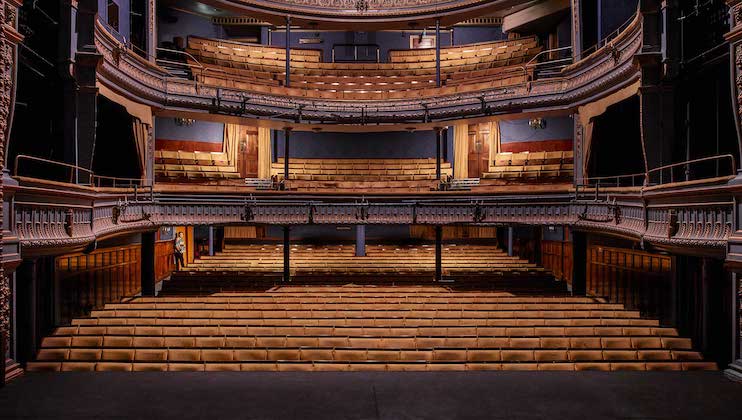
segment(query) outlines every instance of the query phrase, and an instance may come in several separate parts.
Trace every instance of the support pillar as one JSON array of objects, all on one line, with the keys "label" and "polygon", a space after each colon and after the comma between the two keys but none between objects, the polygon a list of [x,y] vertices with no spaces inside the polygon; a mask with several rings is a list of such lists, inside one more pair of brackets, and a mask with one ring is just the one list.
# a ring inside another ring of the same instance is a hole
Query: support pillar
[{"label": "support pillar", "polygon": [[571,231],[572,238],[573,268],[572,293],[575,296],[582,296],[586,295],[587,258],[587,241],[586,234],[583,232]]},{"label": "support pillar", "polygon": [[507,248],[508,256],[512,256],[514,255],[513,244],[513,240],[514,230],[512,226],[508,226],[508,235],[507,242],[508,240]]},{"label": "support pillar", "polygon": [[[77,85],[76,104],[76,135],[72,144],[66,144],[65,155],[67,162],[89,170],[92,169],[92,165],[96,139],[97,113],[97,99],[98,93],[96,72],[98,64],[102,61],[102,55],[98,52],[95,42],[95,28],[98,10],[98,0],[79,0],[77,16],[77,50],[75,56],[75,77]],[[91,181],[89,174],[83,171],[75,171],[72,182],[87,183]]]},{"label": "support pillar", "polygon": [[435,244],[435,281],[440,282],[442,279],[442,226],[438,225],[435,228],[436,243]]},{"label": "support pillar", "polygon": [[141,259],[140,263],[141,273],[141,296],[155,296],[155,232],[144,232],[141,236]]},{"label": "support pillar", "polygon": [[740,317],[742,317],[742,309],[739,304],[738,293],[740,286],[740,275],[735,272],[731,274],[733,278],[731,290],[728,291],[733,299],[732,324],[732,331],[730,331],[733,339],[732,348],[733,361],[724,372],[727,377],[738,382],[742,382],[742,338],[740,330]]},{"label": "support pillar", "polygon": [[742,7],[742,0],[728,0],[730,23],[730,32],[724,35],[729,44],[731,69],[730,76],[731,80],[732,98],[736,98],[734,112],[737,141],[737,174],[736,178],[730,182],[737,184],[742,182],[742,108],[738,107],[741,103],[742,93],[742,13],[739,13]]},{"label": "support pillar", "polygon": [[440,20],[438,17],[436,20],[435,32],[436,30],[436,86],[441,88],[441,72],[440,49]]},{"label": "support pillar", "polygon": [[572,28],[571,32],[572,40],[572,48],[573,58],[575,62],[581,60],[582,50],[582,30],[580,0],[571,0],[571,23]]},{"label": "support pillar", "polygon": [[291,282],[290,269],[290,228],[288,225],[283,227],[283,282]]},{"label": "support pillar", "polygon": [[442,128],[436,126],[435,130],[436,148],[436,178],[439,183],[442,177],[441,164],[441,136]]},{"label": "support pillar", "polygon": [[365,231],[366,225],[356,225],[356,241],[355,256],[360,257],[366,257],[366,236]]},{"label": "support pillar", "polygon": [[283,188],[286,189],[286,184],[289,179],[289,173],[290,167],[289,163],[290,153],[290,141],[291,127],[287,127],[283,129],[285,134],[284,143],[284,179]]},{"label": "support pillar", "polygon": [[155,63],[157,54],[157,18],[156,14],[157,8],[157,0],[147,0],[147,52],[150,62]]},{"label": "support pillar", "polygon": [[214,226],[210,225],[208,229],[208,248],[209,256],[214,256]]},{"label": "support pillar", "polygon": [[285,45],[285,86],[290,88],[290,47],[291,25],[291,17],[287,15],[286,20]]}]

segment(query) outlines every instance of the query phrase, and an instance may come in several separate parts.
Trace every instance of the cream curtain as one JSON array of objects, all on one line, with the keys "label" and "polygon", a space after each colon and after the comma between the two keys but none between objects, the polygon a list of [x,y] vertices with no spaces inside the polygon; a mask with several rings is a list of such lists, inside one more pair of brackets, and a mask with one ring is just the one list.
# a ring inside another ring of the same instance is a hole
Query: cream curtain
[{"label": "cream curtain", "polygon": [[143,178],[147,178],[149,174],[146,173],[147,152],[147,148],[149,132],[149,126],[141,121],[140,119],[135,117],[132,120],[133,131],[141,172]]},{"label": "cream curtain", "polygon": [[468,153],[469,155],[468,122],[454,125],[454,178],[457,179],[468,178]]},{"label": "cream curtain", "polygon": [[270,128],[264,127],[258,127],[258,178],[267,179],[271,177],[271,147]]},{"label": "cream curtain", "polygon": [[489,165],[491,166],[495,160],[497,154],[501,152],[501,135],[499,121],[490,121],[489,136]]},{"label": "cream curtain", "polygon": [[223,151],[227,156],[230,166],[236,166],[239,147],[239,144],[245,132],[244,127],[238,124],[230,124],[225,124],[224,132]]}]

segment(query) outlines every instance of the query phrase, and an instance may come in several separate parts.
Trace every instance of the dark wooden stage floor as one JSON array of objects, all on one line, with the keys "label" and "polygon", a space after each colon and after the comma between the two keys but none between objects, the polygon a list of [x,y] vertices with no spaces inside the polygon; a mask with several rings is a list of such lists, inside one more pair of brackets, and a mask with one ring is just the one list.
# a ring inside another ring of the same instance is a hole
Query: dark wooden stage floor
[{"label": "dark wooden stage floor", "polygon": [[86,418],[261,419],[574,419],[584,420],[605,419],[742,419],[742,385],[727,380],[721,372],[622,372],[610,373],[592,372],[570,373],[548,372],[392,373],[103,373],[29,374],[7,385],[0,393],[0,418]]}]

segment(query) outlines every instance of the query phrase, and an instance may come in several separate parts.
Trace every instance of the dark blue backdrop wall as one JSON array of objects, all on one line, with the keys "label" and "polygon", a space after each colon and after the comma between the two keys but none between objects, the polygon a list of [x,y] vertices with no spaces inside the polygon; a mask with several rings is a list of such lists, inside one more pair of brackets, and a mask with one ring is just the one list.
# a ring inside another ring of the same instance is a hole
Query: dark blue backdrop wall
[{"label": "dark blue backdrop wall", "polygon": [[108,22],[108,3],[111,2],[115,3],[119,8],[118,18],[119,26],[118,33],[128,41],[130,37],[130,0],[98,0],[98,13],[102,21]]},{"label": "dark blue backdrop wall", "polygon": [[[340,133],[334,132],[320,133],[296,131],[291,134],[290,152],[291,157],[302,158],[367,158],[371,159],[398,158],[434,158],[436,154],[435,135],[432,131],[371,133]],[[275,131],[275,140],[277,141],[278,157],[284,157],[284,143],[285,137],[283,131]],[[449,130],[448,134],[447,149],[446,154],[449,160],[453,160],[453,130]]]},{"label": "dark blue backdrop wall", "polygon": [[[291,47],[299,48],[319,49],[323,51],[323,61],[332,62],[332,49],[334,44],[379,44],[381,62],[387,61],[389,50],[402,49],[410,49],[410,36],[419,35],[421,31],[388,31],[366,32],[338,31],[317,31],[296,30],[291,32]],[[500,27],[462,27],[453,29],[453,38],[449,30],[441,30],[441,46],[445,47],[453,45],[459,45],[497,40],[506,38]],[[272,31],[270,38],[270,45],[279,46],[285,46],[285,30]],[[320,38],[323,42],[319,44],[299,44],[299,38]],[[262,42],[268,44],[268,28],[263,28],[261,34]],[[427,31],[430,36],[433,32]]]},{"label": "dark blue backdrop wall", "polygon": [[208,38],[227,38],[227,34],[220,25],[214,25],[210,19],[189,13],[178,11],[179,10],[167,9],[168,18],[174,18],[175,22],[160,18],[157,26],[158,34],[158,46],[164,42],[168,42],[172,41],[174,37],[182,37],[185,39],[190,35]]}]

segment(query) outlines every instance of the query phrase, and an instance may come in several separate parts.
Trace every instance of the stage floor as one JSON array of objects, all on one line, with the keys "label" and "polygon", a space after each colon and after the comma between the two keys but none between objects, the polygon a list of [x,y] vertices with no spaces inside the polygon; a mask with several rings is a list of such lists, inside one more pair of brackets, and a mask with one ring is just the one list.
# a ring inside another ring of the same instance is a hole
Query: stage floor
[{"label": "stage floor", "polygon": [[742,419],[742,384],[731,382],[720,372],[581,372],[577,373],[541,372],[320,373],[291,372],[283,373],[84,373],[57,374],[30,373],[10,383],[0,391],[0,418],[108,418],[311,419],[575,419],[584,420],[609,419]]}]

